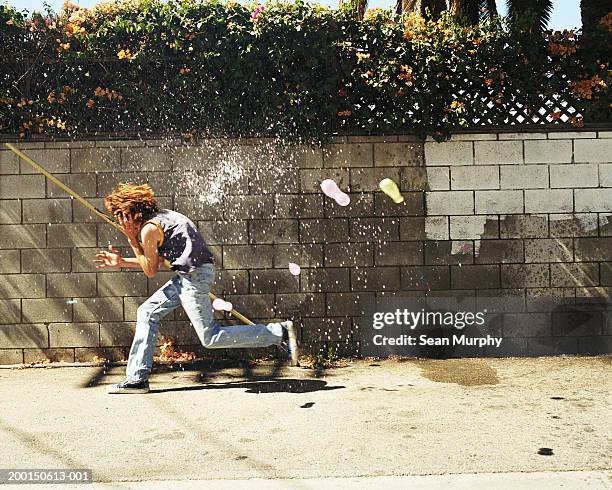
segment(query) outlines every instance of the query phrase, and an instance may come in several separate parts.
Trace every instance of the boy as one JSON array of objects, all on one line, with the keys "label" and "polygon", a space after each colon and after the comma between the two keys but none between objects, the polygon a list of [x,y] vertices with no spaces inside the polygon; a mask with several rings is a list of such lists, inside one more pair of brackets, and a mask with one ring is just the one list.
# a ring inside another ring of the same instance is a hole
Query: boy
[{"label": "boy", "polygon": [[119,184],[104,200],[105,206],[117,220],[135,254],[135,258],[123,258],[118,250],[109,245],[109,250],[100,251],[94,260],[97,268],[110,267],[126,267],[142,269],[146,277],[154,277],[161,266],[165,265],[175,271],[176,275],[166,283],[138,308],[136,331],[129,355],[125,381],[109,387],[108,393],[145,393],[149,391],[148,379],[152,366],[152,362],[160,321],[165,315],[182,305],[195,329],[202,344],[208,348],[237,348],[279,345],[290,355],[292,364],[297,365],[297,345],[294,327],[292,321],[252,325],[222,326],[213,319],[211,304],[208,294],[215,277],[215,269],[212,255],[203,238],[189,218],[175,211],[158,208],[151,186],[128,184]]}]

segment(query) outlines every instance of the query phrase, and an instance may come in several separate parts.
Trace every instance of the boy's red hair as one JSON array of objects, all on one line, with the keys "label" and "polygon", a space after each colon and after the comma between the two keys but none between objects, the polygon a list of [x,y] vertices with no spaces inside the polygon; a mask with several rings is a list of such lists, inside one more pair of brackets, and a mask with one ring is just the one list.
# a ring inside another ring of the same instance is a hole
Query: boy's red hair
[{"label": "boy's red hair", "polygon": [[119,212],[132,215],[136,221],[143,221],[159,211],[152,188],[147,184],[138,185],[131,183],[123,183],[117,185],[111,193],[104,198],[104,205],[114,217]]}]

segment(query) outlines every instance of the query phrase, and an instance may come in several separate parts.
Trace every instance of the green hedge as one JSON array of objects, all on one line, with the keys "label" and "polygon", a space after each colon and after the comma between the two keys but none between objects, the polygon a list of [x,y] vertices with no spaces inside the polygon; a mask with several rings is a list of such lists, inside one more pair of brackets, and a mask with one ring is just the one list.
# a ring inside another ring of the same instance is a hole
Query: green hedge
[{"label": "green hedge", "polygon": [[544,105],[548,121],[562,125],[563,102],[579,109],[584,118],[572,117],[571,125],[610,122],[610,26],[604,22],[588,37],[570,32],[538,35],[495,21],[467,28],[445,17],[434,23],[413,15],[400,17],[387,10],[370,10],[362,22],[354,20],[350,12],[326,8],[316,4],[268,2],[265,6],[190,0],[131,0],[83,9],[69,5],[59,13],[28,15],[0,5],[0,132],[25,137],[38,133],[83,137],[104,133],[251,136],[281,135],[290,139],[324,141],[329,135],[344,131],[377,133],[407,131],[444,138],[452,128],[483,125],[504,126],[515,122],[510,113],[519,103],[534,115]]}]

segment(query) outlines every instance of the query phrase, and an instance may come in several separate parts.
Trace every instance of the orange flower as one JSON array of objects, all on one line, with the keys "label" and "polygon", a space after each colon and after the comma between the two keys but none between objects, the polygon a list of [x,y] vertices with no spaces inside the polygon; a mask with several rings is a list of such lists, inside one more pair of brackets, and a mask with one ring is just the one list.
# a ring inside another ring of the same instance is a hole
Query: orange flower
[{"label": "orange flower", "polygon": [[493,81],[492,79],[485,79],[484,82],[487,87],[490,87],[492,85]]},{"label": "orange flower", "polygon": [[86,104],[88,108],[92,108],[94,105],[94,101],[92,99],[88,99],[87,103]]},{"label": "orange flower", "polygon": [[351,115],[352,113],[352,111],[348,110],[344,110],[346,111],[341,111],[336,114],[341,117],[346,117]]}]

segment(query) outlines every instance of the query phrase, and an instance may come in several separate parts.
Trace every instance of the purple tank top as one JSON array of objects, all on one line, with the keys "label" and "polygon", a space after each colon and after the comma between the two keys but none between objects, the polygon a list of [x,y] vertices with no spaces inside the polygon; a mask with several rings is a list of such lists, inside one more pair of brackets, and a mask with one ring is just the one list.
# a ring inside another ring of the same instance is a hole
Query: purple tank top
[{"label": "purple tank top", "polygon": [[162,209],[145,223],[153,223],[163,232],[163,241],[158,247],[158,254],[164,258],[167,266],[176,271],[188,272],[205,263],[213,263],[213,257],[203,238],[192,221],[181,213],[167,209]]}]

